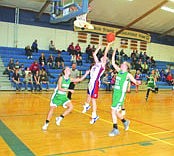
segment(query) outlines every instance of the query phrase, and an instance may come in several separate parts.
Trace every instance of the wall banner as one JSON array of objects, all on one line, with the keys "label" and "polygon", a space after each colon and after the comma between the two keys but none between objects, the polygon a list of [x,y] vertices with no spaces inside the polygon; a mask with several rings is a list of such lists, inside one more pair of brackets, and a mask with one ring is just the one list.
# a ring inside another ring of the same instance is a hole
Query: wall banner
[{"label": "wall banner", "polygon": [[[129,30],[124,30],[123,32],[118,35],[118,37],[121,37],[134,39],[144,41],[149,42],[151,41],[151,37],[150,34],[143,33],[135,31]],[[115,33],[120,30],[119,28],[115,28],[106,26],[98,25],[93,24],[94,28],[95,29],[85,29],[83,30],[79,28],[75,27],[74,26],[74,31],[81,31],[93,33],[106,34],[109,32],[111,32]]]}]

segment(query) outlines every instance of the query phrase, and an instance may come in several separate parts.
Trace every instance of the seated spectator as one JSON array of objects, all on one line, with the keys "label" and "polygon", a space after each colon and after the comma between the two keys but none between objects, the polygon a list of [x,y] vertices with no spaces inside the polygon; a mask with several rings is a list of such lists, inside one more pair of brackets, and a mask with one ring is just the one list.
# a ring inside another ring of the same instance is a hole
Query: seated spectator
[{"label": "seated spectator", "polygon": [[20,67],[20,65],[19,60],[16,60],[15,65],[15,69],[19,69]]},{"label": "seated spectator", "polygon": [[151,61],[151,68],[152,68],[156,67],[156,63],[152,55],[150,59]]},{"label": "seated spectator", "polygon": [[36,72],[37,71],[41,70],[40,69],[38,62],[35,60],[31,65],[29,69],[32,73],[34,75]]},{"label": "seated spectator", "polygon": [[15,68],[14,60],[15,59],[11,58],[7,66],[7,67],[3,73],[4,75],[7,74],[9,75],[9,80],[11,76],[14,72]]},{"label": "seated spectator", "polygon": [[107,73],[106,72],[102,80],[103,84],[107,85],[106,86],[106,91],[110,91],[111,90],[111,86],[109,78],[109,74]]},{"label": "seated spectator", "polygon": [[75,55],[71,55],[71,60],[72,64],[75,63],[76,63],[76,55],[74,54]]},{"label": "seated spectator", "polygon": [[21,89],[20,74],[19,76],[18,69],[15,69],[13,74],[12,77],[12,81],[14,82],[16,89],[16,91],[20,91]]},{"label": "seated spectator", "polygon": [[142,69],[142,73],[147,74],[147,73],[149,69],[149,68],[146,62],[143,62],[145,63],[141,65]]},{"label": "seated spectator", "polygon": [[78,53],[76,56],[76,61],[78,66],[82,66],[82,56]]},{"label": "seated spectator", "polygon": [[42,63],[43,61],[45,65],[46,63],[46,59],[44,53],[41,53],[41,56],[39,58],[39,62],[40,66]]},{"label": "seated spectator", "polygon": [[28,84],[30,84],[31,91],[33,91],[33,76],[30,70],[25,76],[24,82],[25,86],[25,90],[28,90]]},{"label": "seated spectator", "polygon": [[141,61],[139,61],[135,63],[135,68],[136,72],[138,69],[141,73],[142,71]]},{"label": "seated spectator", "polygon": [[173,82],[173,77],[171,73],[169,73],[166,78],[166,82],[167,82],[169,86],[171,86]]},{"label": "seated spectator", "polygon": [[24,78],[25,76],[25,69],[23,64],[21,64],[21,65],[18,72],[20,76],[20,77]]},{"label": "seated spectator", "polygon": [[[38,69],[34,75],[34,81],[35,91],[39,91],[43,90],[42,89],[40,81],[40,75]],[[40,90],[38,90],[38,89],[39,89]]]},{"label": "seated spectator", "polygon": [[74,42],[72,42],[67,49],[67,50],[69,53],[69,55],[71,55],[75,54],[75,49],[73,43]]},{"label": "seated spectator", "polygon": [[61,65],[64,69],[64,60],[61,56],[59,52],[58,57],[55,58],[55,68],[56,66],[59,70]]},{"label": "seated spectator", "polygon": [[155,70],[155,74],[156,76],[158,82],[160,78],[160,74],[158,69]]},{"label": "seated spectator", "polygon": [[160,72],[160,76],[159,80],[163,82],[167,81],[166,80],[165,70],[164,72],[163,68]]},{"label": "seated spectator", "polygon": [[75,51],[77,52],[81,52],[81,48],[78,42],[77,45],[75,47]]},{"label": "seated spectator", "polygon": [[32,44],[31,47],[32,52],[34,52],[38,53],[38,44],[36,39]]},{"label": "seated spectator", "polygon": [[32,59],[32,51],[29,45],[25,47],[25,55],[26,55],[28,59]]},{"label": "seated spectator", "polygon": [[51,39],[49,46],[49,51],[51,51],[55,52],[56,50],[56,48],[52,40]]},{"label": "seated spectator", "polygon": [[92,49],[90,45],[88,45],[85,52],[87,55],[86,59],[86,63],[90,62],[89,61],[89,56],[91,52],[92,54]]},{"label": "seated spectator", "polygon": [[50,68],[54,68],[54,67],[55,63],[54,65],[55,61],[54,63],[54,58],[51,54],[47,60],[47,64]]},{"label": "seated spectator", "polygon": [[50,89],[49,88],[49,81],[47,73],[44,69],[44,67],[41,71],[40,77],[40,81],[41,85],[44,84],[46,84],[46,90]]}]

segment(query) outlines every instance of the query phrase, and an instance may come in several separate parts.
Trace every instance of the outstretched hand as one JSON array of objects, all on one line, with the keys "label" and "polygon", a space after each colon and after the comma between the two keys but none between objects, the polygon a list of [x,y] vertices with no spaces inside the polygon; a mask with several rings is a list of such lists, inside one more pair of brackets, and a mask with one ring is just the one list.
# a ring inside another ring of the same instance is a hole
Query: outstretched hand
[{"label": "outstretched hand", "polygon": [[86,75],[88,75],[90,72],[90,70],[87,70],[85,74]]}]

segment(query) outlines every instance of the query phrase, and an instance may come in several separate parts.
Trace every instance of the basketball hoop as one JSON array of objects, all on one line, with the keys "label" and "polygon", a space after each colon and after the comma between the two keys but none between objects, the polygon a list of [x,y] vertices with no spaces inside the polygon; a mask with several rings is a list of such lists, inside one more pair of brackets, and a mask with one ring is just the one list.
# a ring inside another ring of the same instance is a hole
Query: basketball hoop
[{"label": "basketball hoop", "polygon": [[77,16],[75,21],[74,22],[74,26],[75,26],[82,29],[94,29],[94,26],[88,22],[86,20],[87,14],[82,14],[84,15]]},{"label": "basketball hoop", "polygon": [[76,16],[76,20],[74,22],[74,26],[75,26],[82,29],[82,30],[87,29],[94,29],[94,26],[88,22],[87,21],[87,16],[90,11],[91,11],[91,7],[89,4],[88,8],[88,12],[85,14],[81,14],[83,15]]}]

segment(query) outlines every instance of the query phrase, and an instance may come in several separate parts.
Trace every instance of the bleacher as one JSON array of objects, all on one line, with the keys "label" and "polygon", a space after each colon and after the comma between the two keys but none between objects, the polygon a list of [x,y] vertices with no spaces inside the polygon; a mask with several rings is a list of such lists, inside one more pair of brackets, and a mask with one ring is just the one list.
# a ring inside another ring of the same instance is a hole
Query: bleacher
[{"label": "bleacher", "polygon": [[[39,50],[39,52],[37,53],[33,53],[33,58],[31,59],[27,59],[27,57],[25,54],[25,50],[22,48],[16,48],[4,47],[0,47],[0,56],[3,62],[5,68],[8,64],[11,57],[12,59],[13,57],[14,61],[19,60],[20,64],[24,64],[24,67],[30,67],[34,60],[38,60],[42,52],[45,55],[46,59],[48,58],[50,54],[52,54],[54,58],[57,57],[57,54],[52,52],[53,53],[49,53],[51,52],[47,50]],[[49,78],[49,88],[52,89],[56,87],[57,79],[62,70],[63,69],[52,69],[48,68],[48,70],[52,76],[56,77],[54,78]],[[82,66],[77,66],[77,69],[81,71],[81,74],[84,74],[86,70],[88,70],[90,66],[90,63],[86,63],[86,54],[82,54],[83,62],[82,60],[83,64]],[[174,62],[156,61],[156,69],[160,70],[165,69],[169,66],[167,65],[170,65]],[[70,62],[71,57],[68,52],[64,51],[66,52],[62,52],[61,55],[63,57],[65,65],[71,67],[71,60]],[[162,82],[158,81],[157,84],[160,90],[161,89],[170,89],[173,88],[166,83],[168,82]],[[104,90],[106,86],[103,84],[102,83],[100,87]],[[143,80],[145,83],[146,79],[146,75],[143,75]],[[172,74],[174,74],[174,69],[172,69]],[[89,78],[89,77],[90,76],[86,77]],[[134,86],[131,87],[134,88]],[[44,85],[43,86],[44,88]]]},{"label": "bleacher", "polygon": [[[7,66],[11,57],[12,58],[14,59],[14,63],[17,59],[19,62],[19,63],[24,65],[24,69],[26,67],[30,67],[31,64],[36,60],[38,61],[41,54],[43,52],[46,58],[47,59],[51,53],[55,59],[56,56],[57,58],[57,54],[48,50],[39,50],[39,52],[37,53],[34,52],[32,56],[33,56],[32,59],[27,59],[27,57],[25,54],[25,50],[21,48],[14,48],[4,47],[0,47],[0,56],[3,62],[4,66],[4,67],[8,67]],[[48,70],[51,75],[56,78],[49,78],[49,88],[52,89],[56,87],[57,80],[62,70],[63,69],[50,69],[48,66]],[[82,54],[83,62],[82,60],[83,66],[77,66],[77,69],[81,72],[79,73],[84,74],[86,70],[88,70],[90,66],[90,63],[86,63],[86,54]],[[65,62],[64,61],[66,67],[67,66],[71,67],[71,57],[68,52],[62,52],[61,55],[63,58]],[[45,86],[43,85],[42,87],[44,88]],[[89,77],[90,76],[86,77],[89,78]],[[13,84],[12,81],[11,83]],[[23,85],[22,87],[24,87]]]}]

